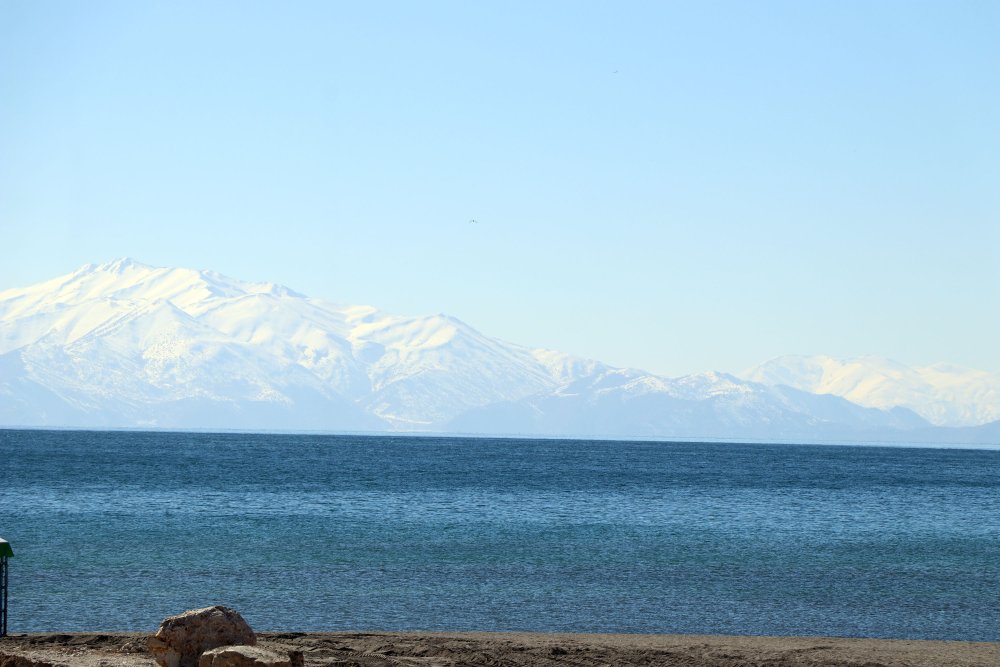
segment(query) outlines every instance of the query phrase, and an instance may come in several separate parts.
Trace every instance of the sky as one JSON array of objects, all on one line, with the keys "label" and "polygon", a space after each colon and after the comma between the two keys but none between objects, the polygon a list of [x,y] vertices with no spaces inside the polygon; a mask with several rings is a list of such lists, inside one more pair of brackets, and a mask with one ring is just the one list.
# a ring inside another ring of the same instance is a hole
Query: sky
[{"label": "sky", "polygon": [[398,314],[449,313],[502,340],[559,350],[672,376],[708,370],[737,372],[781,354],[877,355],[916,365],[945,361],[1000,373],[1000,4],[993,2],[505,2],[69,2],[0,0],[0,290],[31,284],[124,255],[152,265],[209,268],[240,279],[277,282],[336,303],[370,304]]}]

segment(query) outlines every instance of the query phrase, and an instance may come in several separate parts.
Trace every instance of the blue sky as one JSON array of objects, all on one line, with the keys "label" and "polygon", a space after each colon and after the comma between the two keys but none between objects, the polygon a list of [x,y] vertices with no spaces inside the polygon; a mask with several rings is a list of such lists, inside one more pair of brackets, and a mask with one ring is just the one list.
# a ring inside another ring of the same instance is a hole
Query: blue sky
[{"label": "blue sky", "polygon": [[60,2],[0,0],[0,288],[21,286],[125,254],[154,265],[210,268],[244,279],[277,281],[314,296],[412,314],[448,312],[495,336],[672,375],[711,369],[736,371],[784,353],[874,354],[917,365],[943,360],[1000,372],[1000,84],[1000,4],[989,2],[394,3],[272,2]]}]

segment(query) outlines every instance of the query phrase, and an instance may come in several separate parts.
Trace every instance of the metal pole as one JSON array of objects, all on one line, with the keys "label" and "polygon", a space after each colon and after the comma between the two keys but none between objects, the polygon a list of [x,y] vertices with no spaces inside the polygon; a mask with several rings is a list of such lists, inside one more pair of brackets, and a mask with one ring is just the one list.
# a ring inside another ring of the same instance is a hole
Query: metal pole
[{"label": "metal pole", "polygon": [[3,555],[0,559],[0,637],[7,636],[8,587],[8,580],[7,557]]}]

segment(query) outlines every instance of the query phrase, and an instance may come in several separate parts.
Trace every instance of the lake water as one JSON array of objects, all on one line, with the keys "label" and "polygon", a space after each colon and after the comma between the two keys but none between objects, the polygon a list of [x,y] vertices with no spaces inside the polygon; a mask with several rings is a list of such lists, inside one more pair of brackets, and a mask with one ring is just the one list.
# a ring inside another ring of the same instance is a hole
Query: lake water
[{"label": "lake water", "polygon": [[10,565],[10,631],[153,630],[165,615],[218,603],[235,607],[258,630],[416,629],[868,636],[1000,641],[1000,451],[823,446],[177,433],[0,431],[0,533],[16,550]]}]

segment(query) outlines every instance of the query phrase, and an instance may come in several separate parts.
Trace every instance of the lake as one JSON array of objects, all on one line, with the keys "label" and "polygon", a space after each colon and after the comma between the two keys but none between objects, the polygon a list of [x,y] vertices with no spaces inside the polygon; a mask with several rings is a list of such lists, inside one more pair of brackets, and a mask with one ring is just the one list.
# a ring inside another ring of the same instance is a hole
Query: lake
[{"label": "lake", "polygon": [[362,436],[0,430],[0,535],[11,542],[16,556],[10,562],[10,631],[154,630],[164,616],[217,603],[237,608],[257,630],[485,630],[855,636],[1000,641],[1000,451],[887,447]]}]

